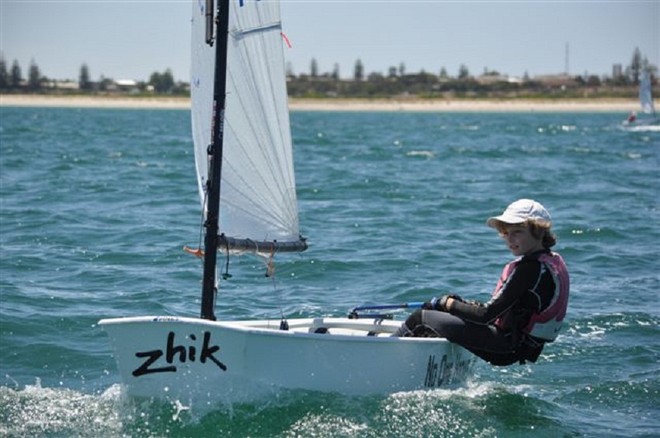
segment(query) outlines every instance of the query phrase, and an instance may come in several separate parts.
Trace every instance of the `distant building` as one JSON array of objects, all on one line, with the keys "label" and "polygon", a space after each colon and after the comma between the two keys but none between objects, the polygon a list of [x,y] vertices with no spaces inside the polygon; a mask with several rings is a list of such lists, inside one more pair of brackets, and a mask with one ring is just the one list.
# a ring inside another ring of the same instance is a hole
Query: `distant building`
[{"label": "distant building", "polygon": [[507,75],[495,74],[485,74],[475,78],[476,82],[482,85],[487,85],[499,83],[522,84],[524,79]]},{"label": "distant building", "polygon": [[570,87],[578,85],[574,77],[567,74],[557,74],[555,75],[539,75],[534,77],[534,81],[538,82],[546,86],[551,87]]},{"label": "distant building", "polygon": [[129,79],[117,80],[113,80],[109,79],[104,85],[105,91],[112,92],[132,93],[136,93],[139,91],[138,82],[134,80]]},{"label": "distant building", "polygon": [[137,81],[129,79],[124,79],[122,80],[117,80],[115,81],[115,85],[118,91],[130,92],[134,92],[138,91],[138,85]]},{"label": "distant building", "polygon": [[613,79],[617,79],[622,77],[623,75],[623,69],[622,64],[618,63],[616,64],[614,64],[612,68],[612,75]]},{"label": "distant building", "polygon": [[57,89],[66,90],[77,90],[80,88],[78,82],[69,80],[50,80],[43,84],[45,88]]}]

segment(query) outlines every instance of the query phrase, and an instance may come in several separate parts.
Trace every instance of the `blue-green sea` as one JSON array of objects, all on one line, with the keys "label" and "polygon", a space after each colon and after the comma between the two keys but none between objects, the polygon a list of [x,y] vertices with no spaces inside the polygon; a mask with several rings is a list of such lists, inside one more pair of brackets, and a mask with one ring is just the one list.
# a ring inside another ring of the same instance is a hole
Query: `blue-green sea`
[{"label": "blue-green sea", "polygon": [[559,241],[555,249],[565,257],[572,276],[572,293],[565,329],[557,342],[548,345],[537,364],[496,368],[479,362],[469,382],[457,388],[359,397],[286,390],[254,403],[201,406],[182,400],[174,404],[124,397],[109,344],[97,321],[107,317],[151,315],[199,315],[201,263],[181,250],[184,245],[197,246],[200,239],[200,216],[188,111],[0,107],[0,436],[19,437],[660,437],[660,130],[620,130],[621,113],[527,113],[293,112],[292,121],[301,229],[311,248],[301,255],[277,257],[275,277],[266,278],[264,262],[249,257],[229,259],[230,280],[222,281],[217,310],[218,318],[345,316],[354,305],[419,301],[450,292],[486,301],[510,253],[485,220],[519,197],[535,198],[550,210]]}]

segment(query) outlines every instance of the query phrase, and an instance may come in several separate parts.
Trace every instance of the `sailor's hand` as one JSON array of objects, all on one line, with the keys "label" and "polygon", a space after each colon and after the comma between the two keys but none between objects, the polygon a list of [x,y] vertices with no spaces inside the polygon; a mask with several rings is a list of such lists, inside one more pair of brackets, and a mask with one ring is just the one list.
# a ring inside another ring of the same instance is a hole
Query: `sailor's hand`
[{"label": "sailor's hand", "polygon": [[431,299],[432,300],[426,302],[422,305],[422,309],[427,310],[431,310],[442,311],[446,312],[445,306],[446,302],[445,298],[450,296],[446,295],[448,296],[439,297],[435,297]]},{"label": "sailor's hand", "polygon": [[430,300],[425,302],[424,302],[421,308],[424,310],[437,310],[435,307],[438,300],[439,299],[435,297]]},{"label": "sailor's hand", "polygon": [[453,297],[450,295],[445,295],[440,298],[437,305],[438,310],[440,310],[444,312],[449,312],[450,304],[451,306],[451,301],[453,301]]},{"label": "sailor's hand", "polygon": [[445,295],[445,296],[441,297],[436,305],[437,310],[440,310],[449,313],[454,301],[464,302],[464,300],[459,296],[455,294]]},{"label": "sailor's hand", "polygon": [[454,294],[451,294],[440,297],[435,297],[428,301],[423,304],[421,308],[425,310],[433,310],[445,312],[449,312],[454,300],[462,302],[465,301],[458,295]]}]

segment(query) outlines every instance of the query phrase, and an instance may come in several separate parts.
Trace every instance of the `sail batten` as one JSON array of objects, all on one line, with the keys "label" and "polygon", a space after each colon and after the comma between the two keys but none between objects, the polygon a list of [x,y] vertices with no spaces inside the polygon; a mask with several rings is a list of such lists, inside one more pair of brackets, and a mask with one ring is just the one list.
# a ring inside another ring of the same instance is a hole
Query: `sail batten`
[{"label": "sail batten", "polygon": [[282,27],[280,22],[276,23],[273,23],[249,29],[245,29],[238,31],[234,32],[232,35],[238,38],[244,36],[274,30],[280,30],[281,32]]},{"label": "sail batten", "polygon": [[[280,246],[292,241],[292,247],[303,247],[300,238],[292,146],[288,108],[279,4],[275,2],[230,0],[229,5],[229,23],[228,27],[226,97],[224,120],[222,172],[220,191],[219,235],[246,242],[276,241]],[[215,64],[214,52],[205,42],[205,9],[201,3],[193,7],[193,60],[191,76],[192,118],[198,186],[202,207],[206,212],[205,188],[209,167],[206,150],[212,139],[211,122],[213,111],[212,90],[213,69]],[[250,248],[252,244],[240,244]]]}]

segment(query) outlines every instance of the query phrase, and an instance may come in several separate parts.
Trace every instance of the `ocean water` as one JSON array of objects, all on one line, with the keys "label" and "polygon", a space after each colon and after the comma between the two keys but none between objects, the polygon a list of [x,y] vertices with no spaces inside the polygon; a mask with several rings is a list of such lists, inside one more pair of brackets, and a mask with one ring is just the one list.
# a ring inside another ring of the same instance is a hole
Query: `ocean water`
[{"label": "ocean water", "polygon": [[293,112],[292,121],[302,231],[311,245],[303,255],[278,257],[275,277],[266,280],[264,263],[250,258],[230,259],[231,279],[222,283],[217,312],[219,318],[344,316],[354,305],[424,300],[450,291],[468,298],[486,300],[503,266],[512,257],[495,232],[484,225],[487,218],[522,196],[540,200],[552,213],[559,242],[555,249],[565,257],[572,276],[572,293],[565,331],[555,343],[547,346],[538,364],[497,368],[479,362],[469,382],[458,388],[364,397],[287,390],[255,403],[198,407],[182,401],[175,403],[130,399],[123,394],[107,339],[96,323],[100,318],[154,314],[196,316],[199,311],[201,266],[181,248],[199,243],[200,224],[188,111],[30,108],[1,107],[0,120],[0,436],[253,437],[643,437],[660,436],[660,177],[660,131],[648,130],[624,131],[617,126],[624,115],[611,113],[510,113],[486,114]]}]

